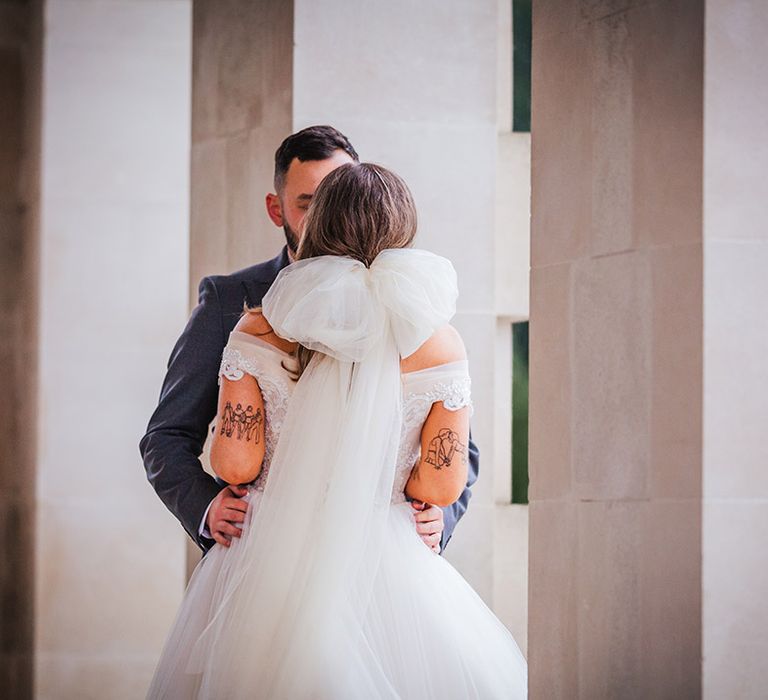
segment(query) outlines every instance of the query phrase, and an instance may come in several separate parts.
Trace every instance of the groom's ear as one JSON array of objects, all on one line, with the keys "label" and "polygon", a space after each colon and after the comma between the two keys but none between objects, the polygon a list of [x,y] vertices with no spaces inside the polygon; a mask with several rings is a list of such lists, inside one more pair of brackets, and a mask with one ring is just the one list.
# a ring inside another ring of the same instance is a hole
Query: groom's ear
[{"label": "groom's ear", "polygon": [[271,193],[266,195],[265,201],[267,213],[272,222],[279,227],[284,227],[284,222],[282,208],[279,196],[275,194]]}]

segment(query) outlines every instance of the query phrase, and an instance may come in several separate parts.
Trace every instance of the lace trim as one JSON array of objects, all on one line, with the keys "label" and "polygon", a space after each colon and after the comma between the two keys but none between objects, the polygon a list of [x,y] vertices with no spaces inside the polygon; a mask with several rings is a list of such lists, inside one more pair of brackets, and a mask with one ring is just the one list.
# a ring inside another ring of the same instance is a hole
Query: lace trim
[{"label": "lace trim", "polygon": [[255,490],[263,491],[267,478],[272,459],[287,411],[290,393],[287,383],[281,378],[263,370],[259,363],[244,355],[238,349],[227,346],[223,352],[219,373],[219,377],[223,376],[232,381],[239,381],[246,373],[257,379],[261,390],[265,406],[265,452],[261,472],[252,485]]},{"label": "lace trim", "polygon": [[407,394],[404,398],[404,423],[406,428],[412,428],[422,420],[432,405],[441,401],[446,409],[456,411],[468,406],[470,407],[470,414],[474,413],[471,398],[471,380],[469,376],[464,376],[450,381],[437,383],[428,391]]}]

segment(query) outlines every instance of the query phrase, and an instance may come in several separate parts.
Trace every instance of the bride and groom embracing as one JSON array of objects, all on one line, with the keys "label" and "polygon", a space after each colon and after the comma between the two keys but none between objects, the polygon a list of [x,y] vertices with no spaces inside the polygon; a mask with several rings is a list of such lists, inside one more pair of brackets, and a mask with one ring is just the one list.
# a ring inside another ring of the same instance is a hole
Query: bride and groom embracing
[{"label": "bride and groom embracing", "polygon": [[[275,194],[267,197],[269,218],[284,229],[288,245],[277,259],[228,276],[204,279],[199,303],[173,352],[158,407],[140,444],[147,474],[156,491],[206,553],[193,574],[152,680],[148,698],[520,698],[526,695],[526,663],[513,638],[456,570],[440,554],[467,505],[477,470],[477,451],[469,436],[470,382],[463,342],[451,325],[457,294],[455,270],[447,259],[410,247],[416,231],[416,212],[409,190],[397,174],[359,160],[348,139],[330,127],[310,127],[286,139],[275,154]],[[221,484],[204,473],[199,458],[211,419],[215,418],[210,459]]]}]

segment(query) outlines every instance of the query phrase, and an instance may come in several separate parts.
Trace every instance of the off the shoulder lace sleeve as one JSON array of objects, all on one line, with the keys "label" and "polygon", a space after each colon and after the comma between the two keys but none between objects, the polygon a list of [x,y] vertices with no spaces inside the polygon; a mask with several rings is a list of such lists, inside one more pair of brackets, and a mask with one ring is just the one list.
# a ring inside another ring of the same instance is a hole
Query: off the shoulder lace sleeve
[{"label": "off the shoulder lace sleeve", "polygon": [[240,349],[229,344],[223,350],[219,373],[219,377],[224,377],[229,380],[233,381],[237,381],[243,378],[246,373],[256,377],[260,374],[258,365],[254,358],[246,356]]},{"label": "off the shoulder lace sleeve", "polygon": [[405,375],[404,392],[404,424],[407,429],[421,424],[432,406],[440,402],[447,410],[456,411],[468,407],[471,415],[473,411],[471,395],[471,381],[465,360]]},{"label": "off the shoulder lace sleeve", "polygon": [[431,389],[425,392],[422,392],[419,396],[431,404],[442,402],[445,408],[452,411],[456,411],[468,406],[472,409],[471,392],[471,381],[469,376],[463,375],[435,382]]},{"label": "off the shoulder lace sleeve", "polygon": [[224,377],[231,381],[240,381],[247,373],[260,381],[266,376],[284,378],[288,373],[288,368],[294,361],[290,355],[257,338],[241,332],[233,331],[230,335],[229,340],[223,351],[219,371],[219,378]]}]

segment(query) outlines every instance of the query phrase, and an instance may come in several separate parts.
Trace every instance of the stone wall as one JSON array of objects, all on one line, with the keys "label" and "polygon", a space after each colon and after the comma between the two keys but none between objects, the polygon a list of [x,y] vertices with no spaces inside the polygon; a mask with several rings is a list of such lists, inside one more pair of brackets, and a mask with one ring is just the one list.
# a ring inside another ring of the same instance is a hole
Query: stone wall
[{"label": "stone wall", "polygon": [[276,228],[266,216],[264,198],[273,188],[274,151],[292,129],[293,67],[293,2],[230,0],[195,0],[193,24],[193,59],[190,274],[191,304],[197,303],[197,283],[205,275],[227,273],[273,257],[285,243],[282,230]]},{"label": "stone wall", "polygon": [[40,218],[38,449],[36,482],[35,607],[35,683],[37,698],[142,697],[185,586],[184,533],[147,484],[137,446],[155,404],[169,351],[187,319],[189,249],[188,208],[191,36],[191,6],[188,0],[91,2],[84,0],[49,0],[45,4],[42,85],[42,126]]},{"label": "stone wall", "polygon": [[705,698],[763,698],[768,681],[768,606],[765,599],[768,588],[768,443],[765,430],[768,423],[768,192],[768,83],[764,77],[768,59],[768,5],[760,0],[733,3],[722,0],[706,1],[706,49],[704,159],[704,425],[703,466],[703,689]]},{"label": "stone wall", "polygon": [[689,0],[655,3],[627,2],[554,2],[534,4],[533,33],[531,316],[529,659],[531,698],[696,697],[701,693],[702,231],[703,16],[701,3]]}]

